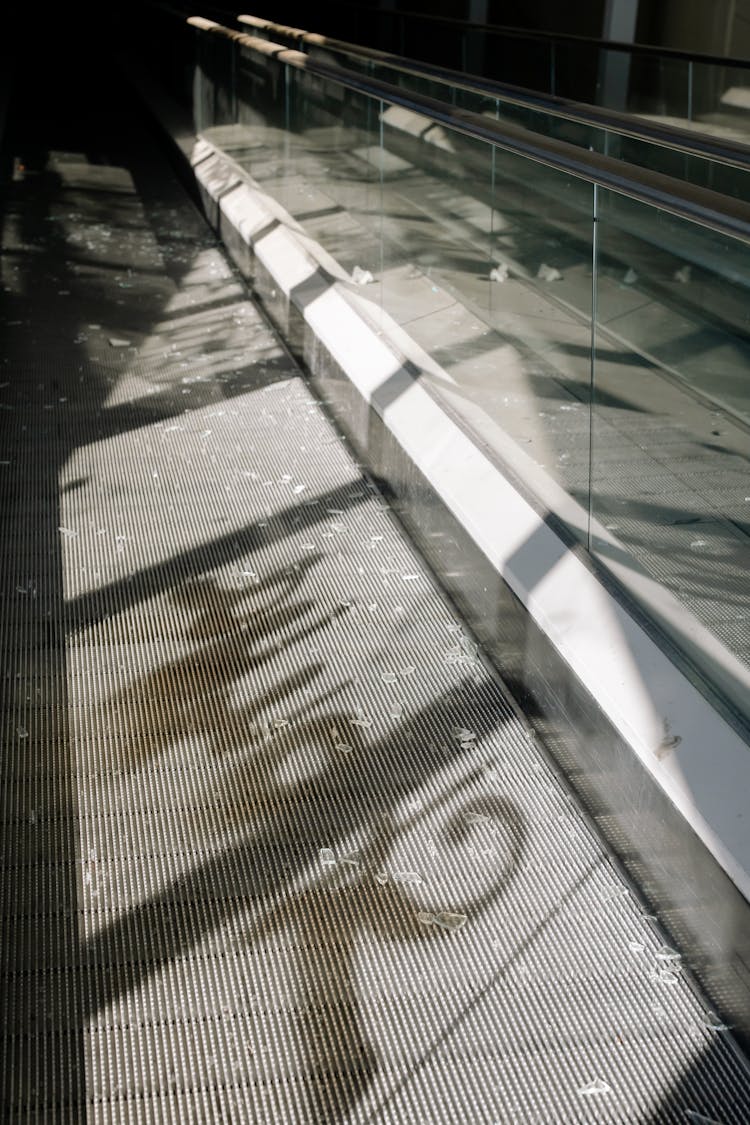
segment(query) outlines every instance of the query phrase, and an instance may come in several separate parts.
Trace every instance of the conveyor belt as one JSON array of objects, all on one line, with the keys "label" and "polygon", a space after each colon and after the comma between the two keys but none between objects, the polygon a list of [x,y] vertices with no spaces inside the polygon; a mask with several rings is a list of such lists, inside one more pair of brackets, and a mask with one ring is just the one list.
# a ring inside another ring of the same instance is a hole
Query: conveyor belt
[{"label": "conveyor belt", "polygon": [[2,1120],[8,1121],[133,1122],[746,1122],[750,1116],[750,1076],[729,1032],[718,1023],[551,769],[527,722],[487,666],[405,537],[391,508],[265,322],[151,146],[114,107],[98,134],[50,138],[44,157],[23,156],[9,189],[2,246],[7,347],[0,399],[2,760]]}]

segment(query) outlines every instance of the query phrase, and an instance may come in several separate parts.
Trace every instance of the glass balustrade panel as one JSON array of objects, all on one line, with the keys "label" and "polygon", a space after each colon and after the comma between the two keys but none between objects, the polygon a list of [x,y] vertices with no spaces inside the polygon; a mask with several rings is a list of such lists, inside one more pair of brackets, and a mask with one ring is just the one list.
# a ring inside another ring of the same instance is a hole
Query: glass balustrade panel
[{"label": "glass balustrade panel", "polygon": [[750,696],[750,275],[750,246],[611,192],[597,192],[596,311],[592,462],[592,549],[703,674],[747,713]]}]

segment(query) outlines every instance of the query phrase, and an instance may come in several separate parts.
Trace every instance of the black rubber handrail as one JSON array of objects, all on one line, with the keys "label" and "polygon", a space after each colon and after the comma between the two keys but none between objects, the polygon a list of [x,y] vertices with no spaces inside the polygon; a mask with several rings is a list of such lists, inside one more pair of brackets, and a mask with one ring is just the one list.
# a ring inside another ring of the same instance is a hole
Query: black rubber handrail
[{"label": "black rubber handrail", "polygon": [[419,61],[301,29],[278,24],[255,16],[242,14],[236,18],[242,24],[299,41],[311,46],[326,47],[339,53],[356,55],[409,75],[435,79],[469,92],[493,96],[512,104],[542,112],[592,128],[604,129],[639,140],[745,169],[750,169],[750,144],[725,139],[719,140],[707,134],[672,126],[668,127],[626,114],[555,96],[542,94],[526,89]]},{"label": "black rubber handrail", "polygon": [[202,17],[188,17],[187,22],[201,31],[222,36],[256,52],[363,94],[404,108],[469,137],[494,145],[595,185],[610,190],[718,233],[750,244],[750,204],[708,189],[555,139],[543,137],[522,127],[503,122],[419,94],[407,94],[399,87],[356,73],[338,65],[318,61],[301,52],[229,28]]},{"label": "black rubber handrail", "polygon": [[398,9],[384,9],[375,4],[357,3],[352,6],[352,0],[327,0],[349,9],[353,6],[362,10],[393,18],[401,18],[443,24],[468,30],[484,32],[495,35],[546,42],[557,42],[650,56],[710,65],[734,67],[750,70],[750,59],[716,55],[650,44],[634,43],[590,37],[564,32],[558,32],[487,23],[480,23],[444,15]]},{"label": "black rubber handrail", "polygon": [[[412,19],[501,36],[542,42],[567,43],[607,50],[692,62],[701,65],[709,65],[750,70],[750,58],[706,53],[652,44],[628,42],[584,36],[566,32],[560,32],[489,23],[472,22],[458,17],[399,9],[384,9],[375,4],[362,3],[351,0],[326,0],[349,10],[354,8],[392,19]],[[209,4],[201,5],[206,10],[224,18],[234,18],[236,9],[226,4]],[[186,18],[188,9],[184,5],[179,14]]]}]

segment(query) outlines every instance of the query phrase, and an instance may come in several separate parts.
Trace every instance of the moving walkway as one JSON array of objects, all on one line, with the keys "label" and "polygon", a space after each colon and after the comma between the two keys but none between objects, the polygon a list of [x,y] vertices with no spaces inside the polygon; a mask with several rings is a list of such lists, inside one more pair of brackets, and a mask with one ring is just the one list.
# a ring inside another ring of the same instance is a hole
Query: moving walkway
[{"label": "moving walkway", "polygon": [[[745,762],[747,691],[744,644],[747,550],[744,484],[747,452],[745,206],[741,200],[531,131],[347,67],[196,18],[196,112],[202,142],[193,160],[208,212],[278,323],[309,366],[342,367],[331,333],[348,307],[367,328],[354,357],[387,344],[371,383],[361,382],[347,359],[340,408],[364,457],[388,480],[395,475],[378,450],[382,425],[417,465],[448,511],[451,534],[430,536],[424,546],[483,641],[543,710],[570,711],[569,672],[618,728],[637,758],[709,845],[693,786],[702,769],[665,780],[675,761],[665,747],[682,745],[683,727],[703,731],[702,705],[731,729],[728,766],[710,774],[736,782]],[[497,600],[506,585],[538,624],[563,665],[549,674],[543,658],[509,657]],[[614,597],[611,631],[582,594],[577,568],[570,587],[546,577],[573,557],[596,575],[596,593]],[[436,406],[461,432],[430,431],[442,458],[412,441],[409,418]],[[288,238],[304,251],[289,279],[274,277],[266,255]],[[715,825],[732,835],[744,812],[714,791]],[[493,512],[513,511],[518,494],[535,512],[523,533]],[[464,551],[487,569],[470,589],[461,562]],[[590,800],[608,808],[613,777],[605,770]],[[636,800],[627,834],[633,840],[644,831]],[[687,681],[702,701],[694,714],[682,691]],[[600,655],[628,637],[606,672]],[[645,650],[631,636],[633,621],[649,637]],[[664,674],[651,665],[653,643],[665,659]],[[413,503],[413,525],[424,533],[420,505]],[[475,485],[455,484],[458,463]],[[650,667],[645,698],[640,667]],[[693,859],[682,874],[693,883]],[[652,824],[670,816],[661,806]],[[562,600],[545,602],[547,587]]]},{"label": "moving walkway", "polygon": [[[562,166],[562,147],[539,164],[522,132],[347,71],[204,25],[178,25],[152,47],[162,74],[135,51],[118,59],[131,87],[88,65],[44,118],[11,107],[3,243],[8,375],[3,391],[5,554],[3,838],[4,1117],[10,1121],[746,1121],[748,1111],[745,841],[739,818],[746,745],[737,680],[742,631],[719,634],[714,605],[699,638],[693,591],[657,621],[650,554],[683,562],[702,591],[710,569],[680,535],[722,544],[730,521],[726,473],[746,456],[737,383],[709,386],[597,335],[611,299],[660,322],[671,270],[694,264],[646,240],[642,261],[619,259],[620,240],[655,209],[606,155],[589,161],[587,179]],[[688,217],[655,174],[649,180],[686,247],[727,245],[740,285],[747,218],[737,200]],[[197,191],[217,242],[168,170],[166,141]],[[665,448],[664,473],[693,472],[680,494],[668,495],[652,463]],[[160,87],[167,64],[190,85],[189,106]],[[731,273],[706,264],[710,285],[725,284],[724,323],[732,322]],[[650,263],[655,280],[645,293],[623,271]],[[692,517],[709,478],[714,521]],[[96,120],[81,112],[97,89]],[[679,299],[693,283],[671,279]],[[645,473],[651,499],[634,492]],[[618,248],[600,258],[609,231]]]}]

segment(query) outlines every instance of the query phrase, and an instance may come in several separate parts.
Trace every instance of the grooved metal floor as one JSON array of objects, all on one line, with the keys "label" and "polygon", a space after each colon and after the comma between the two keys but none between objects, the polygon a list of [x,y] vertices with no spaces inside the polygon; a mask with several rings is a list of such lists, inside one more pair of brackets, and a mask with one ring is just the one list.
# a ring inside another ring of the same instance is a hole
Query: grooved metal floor
[{"label": "grooved metal floor", "polygon": [[675,956],[619,876],[400,530],[393,512],[339,434],[143,136],[114,140],[123,121],[114,109],[107,151],[92,157],[90,138],[17,163],[5,213],[2,266],[7,328],[0,402],[2,776],[0,786],[2,857],[2,1116],[7,1122],[746,1122],[750,1116],[750,1076],[728,1033],[706,1010]]}]

